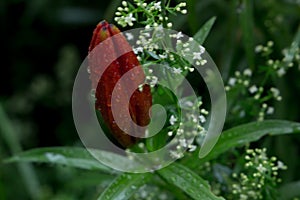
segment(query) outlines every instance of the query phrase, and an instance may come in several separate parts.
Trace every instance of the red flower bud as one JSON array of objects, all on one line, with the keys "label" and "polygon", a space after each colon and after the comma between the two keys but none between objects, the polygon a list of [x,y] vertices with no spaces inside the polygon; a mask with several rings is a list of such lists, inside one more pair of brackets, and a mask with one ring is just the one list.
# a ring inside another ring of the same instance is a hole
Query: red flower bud
[{"label": "red flower bud", "polygon": [[[130,135],[140,136],[138,137],[145,135],[144,131],[138,133],[135,127],[130,123],[131,119],[136,124],[140,126],[145,126],[150,122],[149,109],[152,104],[152,97],[149,85],[144,85],[142,92],[135,88],[131,98],[128,93],[132,88],[144,83],[145,75],[136,56],[133,52],[131,47],[126,40],[117,27],[102,20],[97,26],[93,34],[89,49],[89,56],[90,78],[92,82],[92,88],[96,88],[96,94],[95,92],[96,101],[95,105],[96,109],[100,111],[104,121],[109,128],[110,132],[119,143],[124,147],[129,147],[137,142],[138,138]],[[130,116],[122,117],[121,124],[117,124],[113,116],[112,107],[112,97],[114,89],[120,99],[114,100],[119,103],[118,107],[120,116],[126,116],[125,114],[127,109],[129,110]],[[116,85],[123,75],[134,68],[131,77],[122,82],[122,85]],[[105,52],[93,52],[96,46],[105,40]],[[129,106],[125,99],[130,99]],[[126,128],[121,129],[118,125]],[[109,63],[108,62],[113,59],[113,62]]]}]

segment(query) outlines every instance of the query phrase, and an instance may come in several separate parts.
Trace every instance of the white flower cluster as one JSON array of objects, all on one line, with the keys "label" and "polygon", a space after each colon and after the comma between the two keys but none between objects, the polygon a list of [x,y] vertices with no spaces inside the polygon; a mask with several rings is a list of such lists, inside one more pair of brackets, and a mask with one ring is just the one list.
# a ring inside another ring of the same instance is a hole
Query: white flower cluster
[{"label": "white flower cluster", "polygon": [[[188,114],[180,119],[177,118],[179,116],[171,115],[168,122],[172,125],[171,129],[168,133],[169,138],[176,134],[177,138],[172,141],[176,146],[176,150],[169,151],[172,158],[178,159],[184,157],[184,150],[187,149],[189,153],[195,151],[197,147],[197,143],[199,146],[198,138],[201,138],[201,142],[206,135],[206,131],[203,125],[206,121],[206,117],[209,112],[204,109],[199,107],[203,104],[201,100],[197,102],[193,103],[192,101],[187,100],[180,103],[184,105],[183,109],[193,110],[197,111],[194,113],[201,112],[198,116],[195,114]],[[194,142],[194,138],[196,139],[196,143]],[[194,128],[197,127],[197,129]]]},{"label": "white flower cluster", "polygon": [[[124,33],[128,41],[136,39],[136,44],[134,45],[133,50],[139,60],[143,66],[147,65],[163,63],[168,66],[168,73],[170,73],[174,76],[179,75],[178,77],[187,72],[192,72],[196,69],[190,64],[194,64],[197,66],[204,66],[207,62],[202,56],[206,49],[200,45],[195,46],[195,43],[191,37],[188,41],[183,41],[184,36],[182,32],[177,32],[179,33],[169,35],[170,39],[175,41],[174,53],[169,50],[171,49],[164,48],[165,39],[164,35],[166,31],[163,29],[163,25],[166,25],[168,29],[172,27],[172,23],[168,21],[168,14],[180,13],[185,15],[187,12],[185,2],[181,2],[174,7],[171,7],[168,2],[163,8],[162,1],[156,1],[134,0],[132,4],[126,1],[122,1],[122,6],[118,7],[116,14],[115,21],[123,27],[129,26],[133,26],[135,21],[145,25],[145,30],[141,31],[140,35],[135,38],[133,34],[129,33]],[[145,71],[146,75],[146,83],[153,87],[160,81],[152,72],[154,70],[147,70],[147,67]],[[189,61],[185,63],[179,54],[192,59],[186,59]],[[165,14],[162,13],[164,9]]]},{"label": "white flower cluster", "polygon": [[[230,91],[234,92],[236,90],[244,91],[244,90],[248,91],[249,98],[251,98],[253,103],[252,105],[259,105],[258,120],[259,121],[263,121],[265,117],[266,113],[268,115],[272,115],[275,111],[274,107],[268,105],[268,102],[272,100],[273,99],[277,101],[281,101],[283,99],[281,98],[279,89],[272,87],[267,91],[263,86],[259,86],[255,84],[251,84],[252,72],[250,69],[245,69],[242,73],[238,71],[234,72],[234,77],[230,77],[228,81],[226,88],[225,86],[226,91],[230,92]],[[244,110],[242,110],[240,116],[242,117],[245,115]]]},{"label": "white flower cluster", "polygon": [[292,67],[297,63],[299,67],[298,67],[300,71],[300,51],[299,46],[300,45],[295,42],[292,43],[290,47],[285,49],[282,51],[283,55],[283,57],[280,61],[279,59],[274,60],[270,58],[271,53],[272,55],[274,43],[272,41],[268,41],[266,46],[260,45],[256,46],[255,51],[260,54],[267,59],[266,65],[276,72],[277,76],[281,77],[286,74],[287,70]]},{"label": "white flower cluster", "polygon": [[[187,42],[183,42],[180,38],[184,36],[183,35],[181,32],[176,33],[178,34],[174,34],[170,35],[170,37],[176,39],[176,50],[182,55],[190,59],[187,60],[192,61],[197,66],[202,66],[206,64],[207,62],[207,60],[202,57],[205,52],[205,48],[201,45],[199,45],[195,46],[196,42],[194,42],[194,40],[191,36]],[[186,67],[184,68],[185,70],[187,69],[191,72],[195,71],[193,67]]]},{"label": "white flower cluster", "polygon": [[[159,79],[152,74],[153,70],[147,70],[147,66],[154,66],[157,64],[163,64],[167,71],[173,77],[179,74],[182,76],[182,74],[186,74],[190,72],[194,72],[195,68],[191,64],[195,63],[195,66],[202,66],[206,64],[207,60],[202,57],[205,52],[205,48],[203,46],[199,45],[191,38],[184,37],[183,33],[181,32],[174,33],[174,31],[170,31],[163,29],[162,25],[152,28],[147,25],[145,29],[140,32],[134,45],[133,50],[141,64],[144,66],[147,77],[146,78],[146,83],[150,84],[151,87],[154,87],[158,83]],[[167,34],[174,45],[174,49],[165,46],[166,40],[164,36]],[[128,41],[133,40],[134,38],[133,34],[129,33],[124,33]],[[183,60],[183,56],[187,60],[185,61]]]},{"label": "white flower cluster", "polygon": [[[117,12],[115,13],[116,17],[114,19],[117,23],[123,27],[129,26],[133,26],[134,22],[138,21],[143,24],[147,24],[149,26],[157,26],[166,22],[167,27],[169,28],[173,27],[171,22],[167,22],[168,18],[169,17],[164,17],[163,12],[162,14],[163,9],[162,6],[163,6],[161,1],[150,1],[150,2],[143,0],[134,0],[133,4],[130,3],[126,1],[122,1],[122,6],[121,6],[117,8]],[[187,14],[187,10],[185,9],[186,5],[186,2],[182,2],[180,3],[174,7],[170,7],[169,4],[164,7],[165,11],[172,14],[176,13]],[[142,19],[137,19],[140,17]]]},{"label": "white flower cluster", "polygon": [[136,17],[134,17],[132,12],[131,11],[128,6],[131,5],[125,1],[122,1],[122,6],[124,7],[119,7],[117,8],[117,12],[115,13],[116,17],[114,19],[118,24],[124,27],[128,26],[126,25],[133,26],[135,21],[137,20]]},{"label": "white flower cluster", "polygon": [[[234,77],[231,77],[229,78],[227,86],[225,88],[226,91],[230,91],[233,88],[239,86],[249,87],[251,78],[252,76],[252,70],[248,68],[244,70],[243,73],[237,71],[234,73]],[[251,88],[250,86],[249,90],[254,91],[254,89],[256,93],[256,89],[254,88],[250,89]]]},{"label": "white flower cluster", "polygon": [[278,177],[278,170],[285,170],[288,168],[280,161],[278,161],[276,157],[269,158],[266,154],[266,149],[264,148],[262,149],[249,149],[246,151],[245,162],[246,160],[245,167],[246,171],[239,174],[233,173],[232,177],[238,181],[238,182],[232,185],[232,190],[233,196],[237,199],[249,200],[252,199],[264,199],[263,192],[265,189],[268,190],[272,187],[275,187],[277,182],[282,181]]}]

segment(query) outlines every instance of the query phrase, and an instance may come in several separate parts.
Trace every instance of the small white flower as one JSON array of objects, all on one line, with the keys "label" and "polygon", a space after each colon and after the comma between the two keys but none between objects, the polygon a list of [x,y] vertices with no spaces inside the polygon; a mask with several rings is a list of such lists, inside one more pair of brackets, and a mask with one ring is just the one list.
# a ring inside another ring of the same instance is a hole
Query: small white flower
[{"label": "small white flower", "polygon": [[173,72],[176,74],[178,74],[182,73],[182,69],[180,68],[173,68]]},{"label": "small white flower", "polygon": [[190,72],[194,72],[195,69],[192,67],[190,68],[189,69]]},{"label": "small white flower", "polygon": [[267,46],[272,47],[274,44],[274,42],[272,41],[268,41],[267,44]]},{"label": "small white flower", "polygon": [[180,12],[183,14],[187,14],[187,10],[185,9]]},{"label": "small white flower", "polygon": [[201,60],[203,58],[201,57],[202,53],[200,52],[194,52],[193,55],[193,59],[197,60]]},{"label": "small white flower", "polygon": [[173,115],[172,114],[169,120],[170,124],[173,125],[177,122],[177,118]]},{"label": "small white flower", "polygon": [[234,86],[236,83],[236,78],[231,77],[228,82],[229,85]]},{"label": "small white flower", "polygon": [[265,103],[263,103],[262,106],[262,108],[267,108],[267,104]]},{"label": "small white flower", "polygon": [[127,6],[127,2],[126,1],[122,1],[122,4],[125,8]]},{"label": "small white flower", "polygon": [[128,14],[125,18],[124,16],[124,20],[129,26],[133,26],[133,21],[136,21],[136,18],[134,18],[132,13],[129,13],[129,16]]},{"label": "small white flower", "polygon": [[206,64],[207,62],[207,60],[203,59],[200,61],[200,63],[202,66]]},{"label": "small white flower", "polygon": [[171,28],[173,25],[170,21],[167,25],[168,28]]},{"label": "small white flower", "polygon": [[179,139],[179,145],[182,147],[187,147],[187,143],[185,139]]},{"label": "small white flower", "polygon": [[166,54],[159,54],[159,56],[161,59],[165,59],[169,56]]},{"label": "small white flower", "polygon": [[161,10],[161,1],[158,2],[153,4],[155,5],[154,6],[153,5],[154,9],[159,10]]},{"label": "small white flower", "polygon": [[131,40],[135,38],[134,37],[132,33],[125,33],[127,40]]},{"label": "small white flower", "polygon": [[285,74],[286,74],[286,72],[284,68],[283,67],[278,70],[277,69],[277,74],[280,78],[281,77]]},{"label": "small white flower", "polygon": [[287,169],[287,165],[286,167],[283,162],[279,161],[277,163],[277,168],[279,169],[283,169],[283,170]]},{"label": "small white flower", "polygon": [[174,151],[170,151],[170,156],[175,159],[179,159],[179,158],[183,157],[183,154],[179,152]]},{"label": "small white flower", "polygon": [[252,74],[252,73],[251,69],[245,69],[243,73],[244,73],[245,76],[251,76]]},{"label": "small white flower", "polygon": [[200,114],[199,119],[201,123],[205,123],[206,122],[206,118],[202,115],[201,116]]},{"label": "small white flower", "polygon": [[143,52],[143,47],[139,47],[141,46],[138,47],[133,49],[134,53],[137,54],[140,52]]},{"label": "small white flower", "polygon": [[265,112],[270,115],[274,113],[274,108],[272,107],[268,107],[267,111]]},{"label": "small white flower", "polygon": [[249,86],[249,82],[250,81],[246,80],[243,82],[244,86],[248,87]]},{"label": "small white flower", "polygon": [[235,71],[235,76],[238,77],[242,74],[238,71]]},{"label": "small white flower", "polygon": [[266,168],[261,165],[263,164],[259,164],[259,167],[258,165],[257,169],[260,173],[264,173],[267,169]]},{"label": "small white flower", "polygon": [[258,89],[256,85],[254,85],[249,88],[249,92],[252,94],[258,91]]},{"label": "small white flower", "polygon": [[185,36],[181,33],[183,32],[179,32],[176,34],[176,38],[179,39]]},{"label": "small white flower", "polygon": [[259,45],[255,47],[255,52],[258,53],[262,51],[263,47],[262,45]]},{"label": "small white flower", "polygon": [[206,110],[202,108],[200,111],[202,114],[207,115],[210,113]]},{"label": "small white flower", "polygon": [[181,7],[185,7],[186,6],[186,2],[182,2],[177,6]]},{"label": "small white flower", "polygon": [[152,79],[150,83],[148,83],[152,86],[155,86],[157,84],[158,80],[159,79],[155,76],[152,76]]},{"label": "small white flower", "polygon": [[205,51],[205,48],[201,45],[199,45],[200,52],[202,55]]},{"label": "small white flower", "polygon": [[187,151],[191,152],[195,151],[197,147],[196,145],[190,145],[188,146],[189,150]]},{"label": "small white flower", "polygon": [[277,88],[272,87],[270,90],[273,94],[273,95],[275,98],[279,96],[280,92]]}]

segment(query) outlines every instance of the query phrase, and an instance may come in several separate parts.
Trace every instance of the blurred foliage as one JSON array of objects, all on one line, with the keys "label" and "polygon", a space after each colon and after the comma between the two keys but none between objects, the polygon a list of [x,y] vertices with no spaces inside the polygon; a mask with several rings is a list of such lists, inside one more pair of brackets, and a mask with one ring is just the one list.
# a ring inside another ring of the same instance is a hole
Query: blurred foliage
[{"label": "blurred foliage", "polygon": [[[0,42],[3,48],[2,55],[2,69],[0,80],[0,103],[4,113],[0,125],[8,120],[11,125],[10,130],[10,139],[5,138],[4,127],[0,127],[0,161],[19,151],[35,147],[56,146],[80,146],[81,142],[78,137],[73,122],[71,108],[71,96],[73,81],[81,62],[87,54],[88,45],[94,28],[98,21],[105,19],[112,21],[115,9],[120,1],[72,0],[4,0],[0,1],[1,31]],[[300,5],[298,0],[204,0],[200,1],[187,0],[189,15],[173,17],[174,29],[180,30],[189,35],[193,35],[205,21],[213,16],[217,17],[216,22],[204,45],[220,69],[225,81],[235,70],[250,67],[256,71],[261,62],[253,53],[256,45],[272,40],[275,44],[274,50],[276,55],[280,58],[282,49],[290,45],[299,27],[300,19]],[[81,171],[69,168],[44,165],[25,165],[25,173],[24,167],[17,164],[0,164],[0,200],[9,199],[93,199],[112,181],[113,176],[96,172]],[[300,167],[299,154],[299,136],[282,136],[275,138],[266,138],[256,145],[265,145],[271,153],[277,155],[289,168],[282,176],[284,182],[300,180],[300,175],[298,171]],[[295,68],[288,72],[287,77],[275,83],[282,92],[283,100],[277,107],[276,118],[300,121],[299,97],[300,91],[299,71]],[[36,194],[32,194],[28,185],[34,176],[39,184]],[[27,168],[32,172],[33,177],[24,177]],[[197,80],[192,80],[194,85],[198,84]]]}]

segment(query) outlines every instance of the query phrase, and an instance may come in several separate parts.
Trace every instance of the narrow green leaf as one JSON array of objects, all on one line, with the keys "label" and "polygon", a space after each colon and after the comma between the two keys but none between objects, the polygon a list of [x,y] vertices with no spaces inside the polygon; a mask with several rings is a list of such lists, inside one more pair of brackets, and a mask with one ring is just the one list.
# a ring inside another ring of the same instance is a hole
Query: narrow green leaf
[{"label": "narrow green leaf", "polygon": [[207,37],[216,19],[216,17],[213,17],[207,21],[198,31],[193,37],[198,43],[202,45]]},{"label": "narrow green leaf", "polygon": [[251,69],[254,69],[254,29],[253,10],[253,1],[251,0],[243,0],[242,3],[241,7],[240,20],[243,37],[244,43],[244,48],[245,50],[248,63]]},{"label": "narrow green leaf", "polygon": [[279,189],[280,197],[281,200],[288,200],[293,198],[298,197],[300,196],[300,181],[295,181],[297,182],[292,182],[287,184],[283,186]]},{"label": "narrow green leaf", "polygon": [[118,200],[125,200],[130,198],[134,193],[138,191],[140,187],[144,185],[144,184],[154,175],[150,173],[136,174],[123,173],[114,180],[109,187],[106,188],[103,193],[99,196],[98,200],[111,200],[109,199]]},{"label": "narrow green leaf", "polygon": [[215,157],[233,147],[240,146],[244,145],[251,142],[256,141],[266,135],[270,135],[270,136],[287,134],[296,133],[300,133],[300,123],[281,120],[266,120],[261,122],[254,122],[238,126],[228,130],[224,131],[221,136],[216,145],[207,157],[210,158]]},{"label": "narrow green leaf", "polygon": [[297,45],[295,46],[299,46],[300,42],[300,25],[299,25],[297,33],[295,34],[293,42]]},{"label": "narrow green leaf", "polygon": [[220,137],[217,143],[210,153],[205,157],[201,159],[197,158],[197,152],[190,157],[183,160],[184,164],[193,168],[195,166],[205,162],[214,158],[230,149],[234,147],[238,147],[258,140],[267,135],[271,136],[289,134],[296,133],[300,133],[300,123],[282,120],[267,120],[260,122],[253,122],[234,127],[230,129],[223,132]]},{"label": "narrow green leaf", "polygon": [[167,167],[160,170],[158,172],[165,180],[181,189],[182,190],[188,195],[194,199],[199,200],[219,200],[223,199],[222,197],[218,197],[213,194],[210,189],[208,182],[204,180],[195,173],[186,167],[182,165],[174,163]]},{"label": "narrow green leaf", "polygon": [[[22,151],[22,147],[19,140],[17,136],[18,134],[13,124],[5,112],[5,111],[0,103],[0,138],[2,136],[8,147],[11,153],[14,154],[18,153]],[[32,199],[37,199],[41,191],[39,181],[34,169],[30,164],[24,163],[18,163],[17,166],[18,169],[22,179],[23,179],[25,187],[27,190]]]},{"label": "narrow green leaf", "polygon": [[18,154],[11,158],[6,161],[9,162],[37,162],[41,163],[60,164],[67,166],[74,167],[91,170],[99,170],[108,173],[115,173],[117,172],[108,167],[102,164],[91,155],[87,150],[83,148],[73,147],[50,147],[48,148],[40,148],[27,151]]}]

